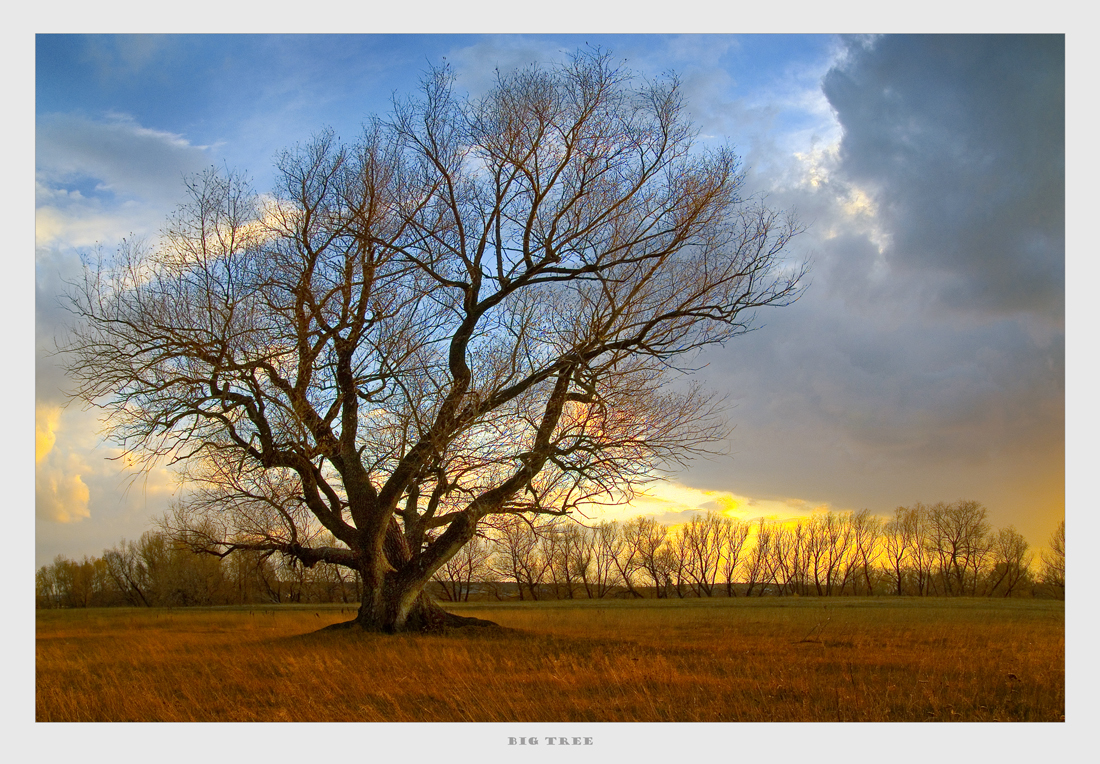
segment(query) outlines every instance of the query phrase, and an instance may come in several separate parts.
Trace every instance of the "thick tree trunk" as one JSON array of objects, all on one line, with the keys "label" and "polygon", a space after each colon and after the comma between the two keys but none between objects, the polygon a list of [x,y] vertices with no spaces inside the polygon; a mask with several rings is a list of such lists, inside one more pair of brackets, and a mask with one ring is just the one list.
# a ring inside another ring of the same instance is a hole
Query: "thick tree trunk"
[{"label": "thick tree trunk", "polygon": [[497,627],[494,622],[478,618],[462,616],[447,612],[427,594],[421,590],[414,598],[411,605],[405,611],[402,618],[398,618],[397,601],[388,602],[382,617],[378,618],[373,611],[366,603],[362,604],[355,619],[327,626],[325,630],[356,628],[366,631],[390,633],[439,631],[452,628],[467,627]]},{"label": "thick tree trunk", "polygon": [[363,582],[363,594],[356,620],[330,626],[329,629],[356,627],[366,631],[393,633],[412,631],[430,631],[469,626],[497,626],[492,621],[456,615],[446,611],[423,590],[423,584],[412,584],[401,579],[396,569],[411,559],[412,553],[396,521],[391,520],[383,546],[384,559],[374,560],[368,555],[361,560],[360,576]]}]

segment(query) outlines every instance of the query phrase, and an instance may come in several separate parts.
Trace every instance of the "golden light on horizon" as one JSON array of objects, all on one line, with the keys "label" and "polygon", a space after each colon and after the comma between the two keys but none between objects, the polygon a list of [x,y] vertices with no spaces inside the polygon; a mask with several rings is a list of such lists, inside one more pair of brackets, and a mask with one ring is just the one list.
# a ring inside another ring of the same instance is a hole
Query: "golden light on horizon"
[{"label": "golden light on horizon", "polygon": [[731,491],[699,489],[672,481],[657,481],[647,487],[644,493],[633,500],[616,514],[623,519],[638,515],[652,516],[664,523],[674,525],[687,521],[691,514],[712,511],[741,521],[750,521],[761,517],[783,523],[807,519],[817,512],[838,511],[826,504],[812,502],[796,498],[760,499],[737,494]]}]

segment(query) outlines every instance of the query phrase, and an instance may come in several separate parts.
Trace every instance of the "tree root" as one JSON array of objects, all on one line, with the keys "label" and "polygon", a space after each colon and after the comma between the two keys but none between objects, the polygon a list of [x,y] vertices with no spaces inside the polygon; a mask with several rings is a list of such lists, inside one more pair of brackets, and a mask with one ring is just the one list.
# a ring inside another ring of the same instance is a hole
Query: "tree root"
[{"label": "tree root", "polygon": [[[422,595],[419,601],[412,611],[400,632],[405,633],[415,632],[428,633],[470,628],[487,628],[504,629],[500,625],[492,621],[475,617],[458,615],[445,610],[432,600]],[[318,631],[341,630],[357,628],[367,632],[389,633],[396,630],[366,621],[361,615],[353,620],[331,624]]]},{"label": "tree root", "polygon": [[[430,624],[418,623],[407,623],[405,629],[397,633],[437,633],[451,631],[456,629],[481,628],[504,630],[506,629],[493,621],[467,616],[462,616],[448,613],[446,617]],[[326,625],[317,632],[338,631],[356,629],[366,632],[386,633],[385,629],[364,623],[357,619]]]}]

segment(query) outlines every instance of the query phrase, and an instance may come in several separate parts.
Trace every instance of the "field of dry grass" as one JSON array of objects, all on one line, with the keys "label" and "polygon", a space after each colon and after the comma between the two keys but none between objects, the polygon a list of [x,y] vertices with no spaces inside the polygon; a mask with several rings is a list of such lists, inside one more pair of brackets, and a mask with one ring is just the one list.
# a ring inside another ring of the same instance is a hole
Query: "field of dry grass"
[{"label": "field of dry grass", "polygon": [[1065,690],[1064,603],[1032,600],[860,599],[762,599],[529,603],[449,605],[457,612],[494,620],[508,630],[470,629],[443,635],[375,635],[342,630],[317,633],[319,627],[352,617],[338,608],[38,611],[36,626],[36,720],[41,721],[296,721],[543,722],[712,721],[1064,721]]}]

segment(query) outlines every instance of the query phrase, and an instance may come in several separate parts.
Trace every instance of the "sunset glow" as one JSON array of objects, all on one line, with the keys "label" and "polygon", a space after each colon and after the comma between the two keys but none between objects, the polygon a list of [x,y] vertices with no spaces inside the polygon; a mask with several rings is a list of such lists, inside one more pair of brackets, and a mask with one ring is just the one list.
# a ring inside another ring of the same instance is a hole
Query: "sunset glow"
[{"label": "sunset glow", "polygon": [[589,43],[611,51],[644,78],[675,70],[683,83],[684,105],[699,131],[697,150],[729,145],[742,157],[747,191],[799,216],[806,229],[790,246],[791,266],[810,263],[810,287],[793,306],[759,312],[756,331],[692,358],[693,378],[724,398],[731,432],[710,457],[692,460],[624,507],[610,508],[589,520],[646,515],[674,525],[711,510],[742,520],[799,518],[865,509],[882,518],[913,502],[980,500],[997,526],[1014,525],[1037,550],[1065,514],[1065,242],[1064,50],[1061,37],[977,37],[962,43],[956,38],[732,35],[452,35],[211,36],[39,35],[36,42],[36,292],[35,485],[37,562],[99,552],[122,537],[137,538],[181,490],[165,464],[136,482],[117,445],[104,443],[97,412],[66,405],[71,386],[53,349],[71,318],[60,302],[66,283],[80,278],[81,257],[112,256],[122,239],[156,248],[168,217],[184,198],[183,179],[212,166],[241,172],[262,195],[272,186],[274,157],[326,128],[352,139],[371,114],[387,115],[391,96],[414,88],[425,61],[450,63],[459,88],[477,95],[490,86],[493,69],[554,60]]},{"label": "sunset glow", "polygon": [[[11,399],[34,416],[34,608],[16,608],[16,652],[7,672],[16,756],[199,764],[264,757],[498,764],[801,763],[1082,761],[1089,756],[1098,654],[1079,553],[1091,524],[1096,337],[1092,222],[1094,48],[1087,4],[891,3],[508,3],[116,3],[12,5],[13,122],[33,111],[33,134],[10,151],[16,165],[34,159],[34,241],[25,208],[8,204],[34,257],[34,389]],[[30,565],[19,560],[15,588],[29,597]],[[14,335],[31,319],[11,309]]]},{"label": "sunset glow", "polygon": [[650,516],[665,524],[674,525],[690,520],[693,515],[712,511],[733,518],[746,521],[761,518],[784,520],[807,517],[816,512],[828,510],[829,506],[796,499],[758,499],[726,491],[702,490],[675,482],[656,482],[647,489],[644,495],[636,498],[619,512],[627,516],[635,514]]}]

